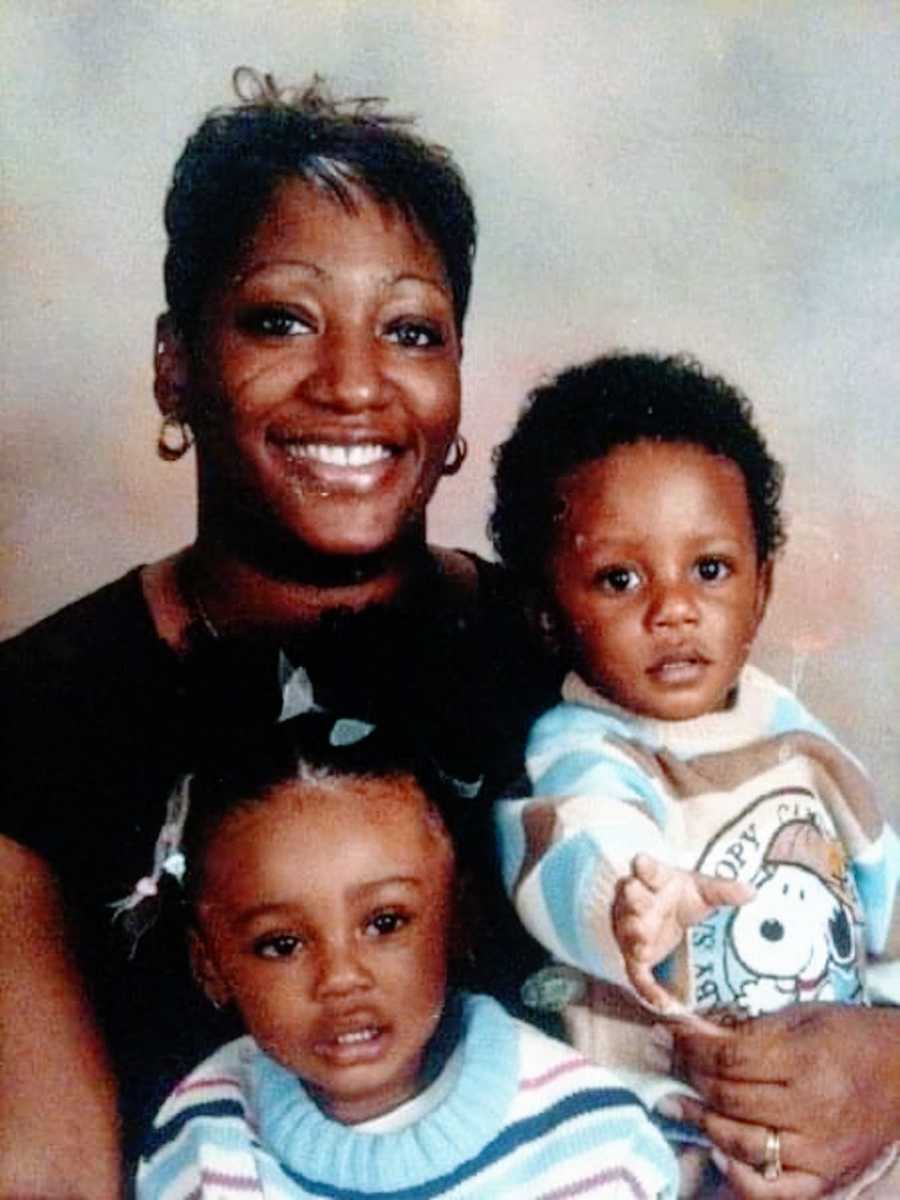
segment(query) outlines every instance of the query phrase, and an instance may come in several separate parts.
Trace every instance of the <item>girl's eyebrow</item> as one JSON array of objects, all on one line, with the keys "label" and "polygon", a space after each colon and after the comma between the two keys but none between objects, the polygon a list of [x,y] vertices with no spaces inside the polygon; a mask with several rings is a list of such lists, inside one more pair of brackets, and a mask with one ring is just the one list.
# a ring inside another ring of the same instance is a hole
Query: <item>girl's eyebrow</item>
[{"label": "girl's eyebrow", "polygon": [[[277,917],[286,914],[295,914],[302,906],[292,900],[279,901],[275,900],[261,903],[245,909],[235,918],[234,924],[242,928],[262,918]],[[356,898],[362,897],[389,886],[404,886],[421,892],[425,885],[423,879],[417,876],[407,875],[396,875],[362,882],[354,887],[351,894]]]},{"label": "girl's eyebrow", "polygon": [[387,886],[399,885],[411,887],[418,890],[423,889],[424,883],[420,876],[396,875],[363,882],[356,886],[353,890],[354,894],[362,896],[370,892],[375,891]]}]

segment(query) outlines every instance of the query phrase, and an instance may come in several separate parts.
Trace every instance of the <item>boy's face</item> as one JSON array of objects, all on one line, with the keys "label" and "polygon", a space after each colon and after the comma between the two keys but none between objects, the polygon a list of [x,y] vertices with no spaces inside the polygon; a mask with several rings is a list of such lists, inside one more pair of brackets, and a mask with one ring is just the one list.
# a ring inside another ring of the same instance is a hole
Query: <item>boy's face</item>
[{"label": "boy's face", "polygon": [[299,1077],[330,1117],[348,1123],[363,1121],[394,1108],[419,1090],[423,1052],[439,1021],[444,1003],[454,861],[447,834],[411,778],[285,784],[269,799],[226,817],[207,847],[192,953],[196,972],[211,999],[236,1003],[248,1030],[268,1054]]},{"label": "boy's face", "polygon": [[758,563],[753,523],[743,476],[736,463],[693,444],[643,441],[617,447],[607,458],[584,463],[560,481],[556,493],[563,507],[549,558],[550,582],[557,612],[574,649],[577,666],[588,682],[623,708],[658,719],[683,720],[723,708],[746,658],[765,608],[770,582],[769,564]]}]

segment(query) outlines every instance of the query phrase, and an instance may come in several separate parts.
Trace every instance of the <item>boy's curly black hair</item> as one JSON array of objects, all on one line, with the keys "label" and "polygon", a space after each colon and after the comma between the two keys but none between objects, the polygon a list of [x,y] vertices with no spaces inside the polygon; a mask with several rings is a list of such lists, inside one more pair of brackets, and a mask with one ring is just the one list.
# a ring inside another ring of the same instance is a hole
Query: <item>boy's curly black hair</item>
[{"label": "boy's curly black hair", "polygon": [[495,507],[487,529],[499,557],[522,577],[539,586],[543,581],[558,508],[556,489],[560,480],[583,463],[604,458],[617,446],[647,440],[690,443],[732,460],[744,475],[760,563],[773,556],[786,540],[780,510],[784,468],[769,455],[764,439],[754,424],[750,400],[721,377],[707,373],[689,357],[615,352],[567,369],[530,393],[511,436],[494,451]]}]

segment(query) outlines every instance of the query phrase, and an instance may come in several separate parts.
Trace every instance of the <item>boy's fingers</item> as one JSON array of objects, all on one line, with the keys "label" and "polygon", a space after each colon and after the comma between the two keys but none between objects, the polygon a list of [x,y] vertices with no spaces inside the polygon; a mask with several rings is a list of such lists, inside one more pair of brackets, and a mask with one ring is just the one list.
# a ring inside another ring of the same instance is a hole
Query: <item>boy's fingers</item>
[{"label": "boy's fingers", "polygon": [[657,859],[647,854],[640,854],[634,857],[632,865],[635,876],[647,887],[654,891],[658,890],[664,886],[672,876],[672,869]]},{"label": "boy's fingers", "polygon": [[751,900],[756,893],[752,885],[739,881],[721,879],[696,872],[694,879],[703,902],[713,907],[726,906],[739,906]]},{"label": "boy's fingers", "polygon": [[629,979],[640,998],[663,1015],[681,1018],[689,1016],[681,1003],[664,987],[656,979],[650,967],[633,961],[626,964]]}]

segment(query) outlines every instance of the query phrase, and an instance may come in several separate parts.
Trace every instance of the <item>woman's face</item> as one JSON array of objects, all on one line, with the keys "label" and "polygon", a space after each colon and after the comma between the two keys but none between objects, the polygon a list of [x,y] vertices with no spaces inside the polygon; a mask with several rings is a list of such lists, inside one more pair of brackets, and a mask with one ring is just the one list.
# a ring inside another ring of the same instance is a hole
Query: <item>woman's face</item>
[{"label": "woman's face", "polygon": [[317,555],[364,555],[386,550],[423,524],[424,513],[459,423],[460,353],[451,291],[438,250],[396,209],[380,205],[360,189],[355,192],[356,211],[348,211],[318,187],[294,179],[280,185],[225,281],[207,297],[191,354],[188,380],[200,475],[201,518],[227,537],[230,521],[285,537]]}]

